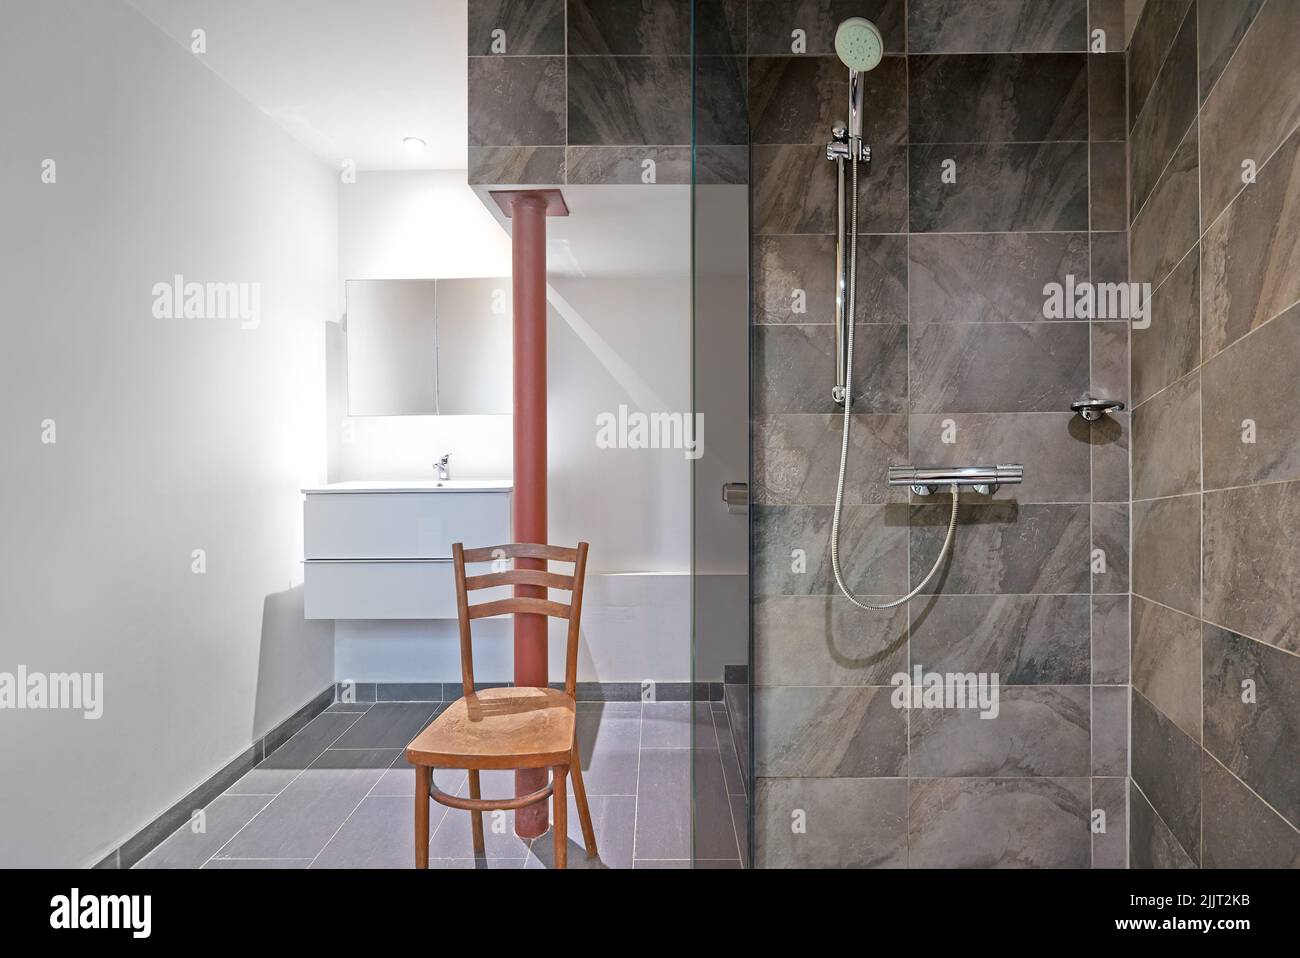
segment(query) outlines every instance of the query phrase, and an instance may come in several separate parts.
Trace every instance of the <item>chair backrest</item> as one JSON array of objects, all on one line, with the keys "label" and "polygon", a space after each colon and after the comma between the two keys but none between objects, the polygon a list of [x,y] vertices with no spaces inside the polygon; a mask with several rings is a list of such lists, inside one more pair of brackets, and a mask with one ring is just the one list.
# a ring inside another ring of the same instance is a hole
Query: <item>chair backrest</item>
[{"label": "chair backrest", "polygon": [[[508,613],[540,615],[568,620],[565,679],[565,692],[571,696],[576,695],[576,671],[581,609],[588,544],[581,541],[575,549],[541,544],[515,543],[466,550],[461,543],[453,543],[453,549],[460,637],[463,690],[466,696],[473,691],[471,620]],[[502,586],[514,586],[513,597],[469,605],[469,592]],[[466,564],[491,562],[495,564],[514,559],[512,568],[475,575],[466,575]],[[546,566],[551,561],[573,564],[572,575],[549,572]],[[568,591],[571,599],[567,604],[549,600],[549,589]]]}]

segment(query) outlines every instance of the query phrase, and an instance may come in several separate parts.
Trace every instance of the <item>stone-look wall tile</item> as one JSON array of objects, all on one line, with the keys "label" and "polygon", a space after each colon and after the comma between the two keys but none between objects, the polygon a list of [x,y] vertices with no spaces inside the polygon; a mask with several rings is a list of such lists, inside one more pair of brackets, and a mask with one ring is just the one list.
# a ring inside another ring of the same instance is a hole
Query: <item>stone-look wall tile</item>
[{"label": "stone-look wall tile", "polygon": [[1091,779],[1084,778],[938,779],[914,779],[909,782],[909,860],[911,867],[986,868],[1081,868],[1089,866],[1090,850],[1089,812]]},{"label": "stone-look wall tile", "polygon": [[[1295,307],[1213,357],[1202,369],[1204,468],[1206,489],[1300,479],[1300,423],[1296,419],[1297,373],[1300,369],[1300,306]],[[1245,442],[1247,419],[1254,425],[1253,442]]]},{"label": "stone-look wall tile", "polygon": [[1202,142],[1201,208],[1205,223],[1211,223],[1242,188],[1241,163],[1249,158],[1261,166],[1300,122],[1300,58],[1294,55],[1300,47],[1300,3],[1268,3],[1260,10],[1251,30],[1246,34],[1205,103],[1200,120]]},{"label": "stone-look wall tile", "polygon": [[[835,237],[821,234],[773,234],[757,237],[754,244],[752,284],[755,296],[754,319],[755,324],[833,323],[835,306]],[[858,237],[857,292],[854,305],[858,323],[905,324],[908,320],[908,288],[907,237],[893,234],[871,234]]]},{"label": "stone-look wall tile", "polygon": [[[803,504],[834,504],[843,431],[843,415],[838,413],[754,417],[752,425],[753,502],[772,505]],[[850,436],[849,457],[844,492],[845,503],[907,501],[907,488],[887,486],[887,464],[906,461],[908,452],[907,419],[905,415],[854,415]]]},{"label": "stone-look wall tile", "polygon": [[[468,52],[471,57],[495,55],[518,56],[563,56],[565,52],[565,0],[468,0]],[[505,50],[493,49],[499,39],[492,34],[499,30],[504,32]]]},{"label": "stone-look wall tile", "polygon": [[909,726],[910,774],[915,777],[1064,777],[1089,775],[1089,691],[1087,687],[1007,686],[999,688],[997,717],[986,718],[978,707],[913,709]]},{"label": "stone-look wall tile", "polygon": [[[802,778],[794,779],[759,778],[755,790],[755,865],[760,868],[900,868],[907,866],[907,783],[905,779]],[[796,832],[793,827],[796,815],[806,824],[806,830]]]},{"label": "stone-look wall tile", "polygon": [[569,56],[568,61],[568,144],[573,145],[690,145],[692,132],[691,61],[689,56],[623,57],[587,57]]},{"label": "stone-look wall tile", "polygon": [[[750,57],[748,63],[749,103],[752,142],[778,144],[826,144],[833,122],[844,119],[848,89],[847,71],[837,56],[792,56]],[[873,146],[904,143],[907,139],[908,105],[906,58],[887,57],[865,77],[864,101],[874,105],[864,120],[864,136]]]},{"label": "stone-look wall tile", "polygon": [[1200,373],[1193,373],[1164,390],[1133,410],[1132,417],[1133,439],[1133,495],[1135,500],[1174,496],[1200,490],[1200,430],[1201,416]]},{"label": "stone-look wall tile", "polygon": [[654,161],[654,182],[658,184],[690,184],[692,167],[691,148],[687,146],[667,147],[643,146],[574,146],[566,149],[567,182],[571,184],[615,184],[636,185],[645,183],[645,160]]},{"label": "stone-look wall tile", "polygon": [[1106,231],[1121,231],[1127,227],[1127,199],[1126,144],[1122,142],[1095,142],[1090,145],[1090,227],[1095,230]]},{"label": "stone-look wall tile", "polygon": [[[1094,141],[1107,141],[1124,140],[1127,134],[1126,113],[1125,54],[1121,51],[1089,55],[1089,138]],[[1112,38],[1123,36],[1107,30],[1108,44],[1113,42]]]},{"label": "stone-look wall tile", "polygon": [[1142,209],[1165,167],[1190,126],[1196,119],[1198,106],[1197,87],[1196,17],[1194,13],[1185,18],[1130,136],[1132,197],[1133,209]]},{"label": "stone-look wall tile", "polygon": [[1106,33],[1107,50],[1116,50],[1122,52],[1124,44],[1124,0],[1089,0],[1089,33],[1099,29]]},{"label": "stone-look wall tile", "polygon": [[1198,6],[1199,56],[1199,78],[1200,100],[1204,102],[1223,71],[1265,0],[1215,0]]},{"label": "stone-look wall tile", "polygon": [[1126,322],[1095,322],[1091,330],[1091,394],[1096,397],[1116,399],[1130,406],[1129,387],[1130,367],[1129,348],[1130,324]]},{"label": "stone-look wall tile", "polygon": [[1086,53],[1024,53],[1020,54],[948,54],[907,58],[910,105],[909,139],[911,143],[1034,142],[1049,140],[1080,140],[1088,138],[1088,97]]},{"label": "stone-look wall tile", "polygon": [[911,600],[910,646],[912,662],[928,671],[944,673],[998,673],[1002,685],[1085,685],[1089,682],[1090,608],[1087,596],[975,596],[945,595]]},{"label": "stone-look wall tile", "polygon": [[[748,42],[747,32],[748,24],[749,0],[695,0],[693,7],[695,52],[697,56],[710,56],[714,55],[741,56],[746,55]],[[601,0],[588,0],[599,5]],[[637,2],[637,0],[625,0],[625,2]],[[688,5],[682,0],[682,7]]]},{"label": "stone-look wall tile", "polygon": [[[960,506],[959,526],[951,554],[938,575],[926,586],[925,593],[962,594],[1088,594],[1089,507],[1085,505],[1020,505],[1013,503]],[[947,531],[951,506],[938,504],[914,507],[911,514],[910,538],[911,584],[918,584],[934,564]]]},{"label": "stone-look wall tile", "polygon": [[1136,869],[1192,869],[1198,867],[1196,862],[1180,844],[1170,829],[1159,817],[1139,788],[1130,779],[1128,816],[1129,838],[1129,867]]},{"label": "stone-look wall tile", "polygon": [[[974,463],[1019,463],[1024,465],[1024,483],[1000,487],[994,498],[1029,503],[1087,501],[1089,494],[1089,448],[1086,429],[1075,430],[1073,413],[1058,413],[991,414],[965,413],[931,415],[914,413],[909,419],[911,462],[929,465],[956,465]],[[963,502],[989,501],[972,490],[963,490]]]},{"label": "stone-look wall tile", "polygon": [[1091,689],[1091,740],[1092,774],[1096,776],[1124,776],[1128,775],[1129,711],[1129,688],[1125,686],[1098,686]]},{"label": "stone-look wall tile", "polygon": [[1258,173],[1257,182],[1243,193],[1207,231],[1203,243],[1202,321],[1205,340],[1205,357],[1210,357],[1300,301],[1300,205],[1295,202],[1300,190],[1300,128]]},{"label": "stone-look wall tile", "polygon": [[[786,233],[834,233],[836,226],[836,173],[834,164],[826,161],[824,144],[792,145],[760,145],[752,147],[754,231],[759,234]],[[859,233],[895,233],[905,230],[907,217],[907,149],[899,147],[874,148],[870,173],[859,178]]]},{"label": "stone-look wall tile", "polygon": [[1202,834],[1203,846],[1203,866],[1209,868],[1300,868],[1300,832],[1287,823],[1210,755],[1204,755],[1202,770],[1202,787],[1205,809]]},{"label": "stone-look wall tile", "polygon": [[896,777],[908,774],[907,711],[891,702],[894,687],[853,687],[823,688],[763,686],[753,689],[755,774],[759,777]]},{"label": "stone-look wall tile", "polygon": [[[756,506],[751,507],[752,550],[754,566],[752,585],[754,594],[826,595],[836,591],[828,548],[832,516],[831,506]],[[841,567],[848,586],[859,595],[896,596],[906,593],[908,535],[906,507],[900,504],[844,506],[841,533]],[[794,550],[802,550],[802,556],[793,556]],[[803,571],[796,571],[796,565],[804,566]]]},{"label": "stone-look wall tile", "polygon": [[1112,413],[1089,425],[1089,439],[1092,455],[1092,497],[1095,502],[1123,502],[1129,500],[1129,441],[1131,417],[1129,413]]},{"label": "stone-look wall tile", "polygon": [[918,235],[911,237],[908,246],[910,321],[913,325],[931,322],[1032,322],[1044,320],[1045,286],[1050,283],[1066,284],[1068,275],[1079,281],[1089,274],[1089,246],[1087,233],[1064,233],[993,233]]},{"label": "stone-look wall tile", "polygon": [[[1091,505],[1091,518],[1093,561],[1092,590],[1093,594],[1123,594],[1129,592],[1129,506],[1120,502]],[[1104,558],[1104,572],[1097,571],[1099,558]]]},{"label": "stone-look wall tile", "polygon": [[1172,720],[1193,741],[1201,741],[1201,630],[1199,619],[1135,596],[1132,601],[1132,685],[1151,703]]},{"label": "stone-look wall tile", "polygon": [[1130,643],[1130,597],[1126,595],[1101,595],[1092,597],[1091,631],[1092,639],[1091,653],[1092,681],[1094,685],[1117,685],[1129,683]]},{"label": "stone-look wall tile", "polygon": [[652,55],[689,55],[691,51],[691,4],[681,2],[665,2],[645,3],[640,0],[569,0],[567,20],[568,51],[571,56]]},{"label": "stone-look wall tile", "polygon": [[908,671],[908,625],[905,605],[886,613],[859,609],[837,594],[833,596],[756,596],[753,606],[754,653],[754,685],[850,686],[889,685],[896,674]]},{"label": "stone-look wall tile", "polygon": [[908,4],[908,48],[913,53],[948,53],[1040,51],[1081,51],[1085,49],[1087,26],[1087,0],[984,0],[976,5],[964,0],[911,0]]},{"label": "stone-look wall tile", "polygon": [[726,145],[699,145],[696,149],[696,183],[704,185],[728,184],[733,185],[749,185],[749,150],[748,146]]},{"label": "stone-look wall tile", "polygon": [[[755,326],[752,338],[754,354],[751,367],[759,377],[752,396],[752,415],[769,415],[781,413],[822,413],[834,407],[829,397],[835,369],[835,327],[828,325]],[[857,325],[854,334],[853,409],[858,412],[904,412],[907,394],[907,327],[892,325]]]},{"label": "stone-look wall tile", "polygon": [[871,20],[881,30],[886,53],[900,53],[904,51],[905,28],[904,0],[748,0],[749,53],[756,55],[783,55],[792,53],[792,31],[803,30],[807,54],[833,54],[835,29],[847,17],[860,16]]},{"label": "stone-look wall tile", "polygon": [[[1293,825],[1300,828],[1300,695],[1300,657],[1207,624],[1204,628],[1204,748]],[[1250,683],[1250,695],[1246,691],[1246,683]]]},{"label": "stone-look wall tile", "polygon": [[1200,549],[1201,531],[1199,495],[1194,494],[1174,498],[1135,502],[1132,506],[1132,546],[1131,571],[1133,592],[1192,615],[1198,614],[1200,606]]},{"label": "stone-look wall tile", "polygon": [[1141,403],[1185,376],[1196,368],[1200,361],[1200,291],[1199,256],[1191,254],[1175,267],[1163,284],[1153,292],[1149,306],[1149,325],[1132,330],[1132,387],[1134,402]]},{"label": "stone-look wall tile", "polygon": [[1091,280],[1095,283],[1126,283],[1128,279],[1128,232],[1094,232],[1090,233],[1091,253]]},{"label": "stone-look wall tile", "polygon": [[1131,729],[1131,776],[1184,851],[1193,859],[1199,861],[1201,814],[1200,771],[1201,747],[1138,693],[1132,696]]},{"label": "stone-look wall tile", "polygon": [[911,404],[913,412],[1061,412],[1088,389],[1089,369],[1089,332],[1087,323],[989,324],[944,324],[930,323],[913,331],[911,346]]},{"label": "stone-look wall tile", "polygon": [[1148,0],[1128,45],[1129,128],[1132,128],[1156,82],[1161,68],[1178,34],[1179,29],[1192,7],[1192,0]]},{"label": "stone-look wall tile", "polygon": [[1204,619],[1292,652],[1300,652],[1300,550],[1300,538],[1291,533],[1300,527],[1300,483],[1292,482],[1205,493],[1204,502],[1204,541],[1203,574],[1205,592]]},{"label": "stone-look wall tile", "polygon": [[1138,283],[1151,283],[1154,290],[1196,244],[1199,237],[1200,223],[1197,195],[1198,177],[1197,144],[1197,130],[1194,124],[1170,161],[1147,202],[1140,210],[1129,210],[1134,217],[1130,230],[1130,281]]},{"label": "stone-look wall tile", "polygon": [[470,146],[562,146],[566,143],[566,62],[564,57],[470,57],[468,65],[468,134]]},{"label": "stone-look wall tile", "polygon": [[[909,164],[910,220],[912,232],[944,232],[1080,230],[1088,229],[1088,147],[1086,143],[1047,142],[995,144],[946,144],[912,147]],[[944,183],[945,160],[956,162],[956,183]]]},{"label": "stone-look wall tile", "polygon": [[1094,812],[1099,810],[1105,813],[1105,831],[1092,833],[1092,869],[1123,869],[1128,867],[1127,840],[1127,778],[1094,778],[1092,782],[1092,808]]},{"label": "stone-look wall tile", "polygon": [[527,184],[546,185],[563,184],[565,180],[565,149],[561,147],[498,146],[494,147],[470,147],[468,161],[468,182],[472,184]]},{"label": "stone-look wall tile", "polygon": [[[736,145],[749,147],[750,130],[747,121],[747,63],[744,57],[701,56],[696,58],[694,66],[694,136],[696,145]],[[688,123],[690,119],[690,110],[688,106]]]}]

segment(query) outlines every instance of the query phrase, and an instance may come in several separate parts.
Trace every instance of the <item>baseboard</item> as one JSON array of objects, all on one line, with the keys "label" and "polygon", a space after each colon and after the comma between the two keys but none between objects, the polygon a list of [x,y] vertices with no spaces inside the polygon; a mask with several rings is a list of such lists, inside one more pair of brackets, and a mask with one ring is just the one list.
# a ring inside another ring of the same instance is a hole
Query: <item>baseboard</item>
[{"label": "baseboard", "polygon": [[[722,701],[722,683],[694,683],[694,694],[691,682],[655,682],[652,689],[639,682],[577,682],[576,699],[580,702],[693,701]],[[340,682],[335,685],[335,701],[364,703],[412,701],[417,702],[452,702],[462,696],[462,683],[394,683]],[[510,686],[514,683],[475,683],[478,689]],[[563,683],[550,683],[551,688],[563,688]]]}]

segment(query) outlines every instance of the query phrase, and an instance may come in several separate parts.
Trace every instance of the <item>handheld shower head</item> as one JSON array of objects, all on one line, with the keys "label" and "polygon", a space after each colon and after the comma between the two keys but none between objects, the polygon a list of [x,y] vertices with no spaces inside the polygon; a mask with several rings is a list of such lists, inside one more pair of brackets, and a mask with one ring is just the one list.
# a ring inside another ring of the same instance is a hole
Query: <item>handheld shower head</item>
[{"label": "handheld shower head", "polygon": [[870,21],[861,17],[852,17],[843,21],[837,28],[834,40],[834,49],[841,60],[851,71],[864,72],[872,70],[879,64],[883,54],[883,41],[878,28]]}]

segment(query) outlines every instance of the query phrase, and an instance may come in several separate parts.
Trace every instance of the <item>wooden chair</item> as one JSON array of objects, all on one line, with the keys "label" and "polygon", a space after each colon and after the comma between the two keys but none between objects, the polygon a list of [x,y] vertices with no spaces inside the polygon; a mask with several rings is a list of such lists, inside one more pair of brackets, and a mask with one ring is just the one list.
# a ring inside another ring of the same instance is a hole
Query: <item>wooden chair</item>
[{"label": "wooden chair", "polygon": [[[537,544],[512,544],[467,550],[459,543],[452,545],[459,619],[463,696],[447,708],[407,746],[407,760],[416,767],[415,810],[416,868],[428,868],[430,798],[447,807],[471,811],[474,851],[484,853],[483,811],[519,809],[553,797],[554,867],[567,867],[567,826],[566,777],[572,773],[574,793],[588,857],[598,854],[581,772],[575,721],[576,668],[581,608],[588,544],[582,541],[576,549]],[[471,632],[471,620],[508,613],[540,614],[569,620],[564,690],[521,687],[474,690]],[[551,782],[530,794],[503,799],[482,799],[480,791],[481,769],[521,769],[550,768]],[[469,592],[498,586],[522,586],[571,592],[570,605],[524,594],[470,606]],[[469,798],[450,795],[432,785],[432,768],[468,769]],[[493,562],[502,558],[530,560],[542,568],[518,568],[466,577],[465,563]],[[574,564],[572,576],[546,571],[547,560]]]}]

